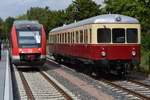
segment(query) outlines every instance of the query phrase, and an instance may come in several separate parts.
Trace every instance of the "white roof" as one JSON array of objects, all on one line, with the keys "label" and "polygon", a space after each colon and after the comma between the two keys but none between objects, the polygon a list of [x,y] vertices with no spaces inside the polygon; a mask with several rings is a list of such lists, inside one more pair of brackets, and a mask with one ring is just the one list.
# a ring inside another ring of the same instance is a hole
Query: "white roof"
[{"label": "white roof", "polygon": [[13,25],[26,24],[39,24],[39,22],[38,21],[34,21],[24,20],[16,20],[18,21],[14,21]]},{"label": "white roof", "polygon": [[29,25],[27,24],[32,25],[38,25],[38,27],[39,27],[43,26],[37,21],[24,20],[16,20],[18,21],[14,21],[13,25],[17,26],[15,27],[20,27],[20,25]]},{"label": "white roof", "polygon": [[60,27],[52,29],[50,32],[58,31],[66,29],[75,27],[88,24],[103,23],[137,23],[138,25],[139,21],[138,20],[132,17],[118,14],[104,14],[106,15],[101,15],[89,18],[78,22],[67,25]]}]

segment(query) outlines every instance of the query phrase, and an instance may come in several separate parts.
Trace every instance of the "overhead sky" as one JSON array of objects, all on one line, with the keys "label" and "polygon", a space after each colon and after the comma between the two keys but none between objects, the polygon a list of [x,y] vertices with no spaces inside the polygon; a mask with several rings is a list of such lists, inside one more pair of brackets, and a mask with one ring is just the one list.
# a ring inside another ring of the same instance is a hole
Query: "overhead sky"
[{"label": "overhead sky", "polygon": [[[73,0],[0,0],[1,1],[0,6],[0,17],[3,19],[5,19],[10,16],[15,17],[17,17],[18,16],[26,13],[29,8],[30,10],[30,7],[43,7],[48,6],[49,8],[49,9],[53,10],[57,10],[66,8],[70,5],[68,4],[71,4]],[[92,0],[94,1],[98,4],[102,4],[103,0]]]}]

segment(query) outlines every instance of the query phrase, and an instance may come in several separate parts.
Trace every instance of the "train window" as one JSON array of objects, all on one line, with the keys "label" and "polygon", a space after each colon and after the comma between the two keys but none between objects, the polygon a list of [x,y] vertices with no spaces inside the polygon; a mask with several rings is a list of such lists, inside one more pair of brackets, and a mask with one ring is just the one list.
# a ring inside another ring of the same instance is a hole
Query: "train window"
[{"label": "train window", "polygon": [[84,43],[88,43],[88,30],[86,28],[84,31]]},{"label": "train window", "polygon": [[57,36],[58,42],[57,42],[58,44],[60,39],[59,38],[60,35],[58,34]]},{"label": "train window", "polygon": [[97,42],[100,43],[107,43],[111,42],[111,29],[107,28],[99,28],[97,31]]},{"label": "train window", "polygon": [[138,33],[137,29],[127,29],[127,43],[137,43],[138,41],[138,37],[137,34],[138,36],[137,31]]},{"label": "train window", "polygon": [[70,40],[72,44],[72,31],[71,33],[71,39]]},{"label": "train window", "polygon": [[74,31],[73,33],[73,44],[74,42]]},{"label": "train window", "polygon": [[52,43],[52,37],[53,36],[49,35],[49,43]]},{"label": "train window", "polygon": [[116,28],[112,29],[112,39],[113,37],[112,41],[113,39],[113,43],[125,43],[125,29],[119,28]]},{"label": "train window", "polygon": [[90,43],[92,43],[92,29],[90,29]]},{"label": "train window", "polygon": [[70,43],[70,32],[68,32],[68,43]]},{"label": "train window", "polygon": [[56,35],[55,34],[55,44],[57,41]]},{"label": "train window", "polygon": [[79,34],[77,30],[76,32],[76,43],[80,42],[79,41],[79,35],[78,37]]},{"label": "train window", "polygon": [[56,35],[54,35],[54,40],[56,44]]},{"label": "train window", "polygon": [[64,32],[62,35],[62,43],[64,43]]},{"label": "train window", "polygon": [[57,33],[57,43],[59,43],[59,35]]},{"label": "train window", "polygon": [[67,33],[65,33],[65,43],[67,43]]},{"label": "train window", "polygon": [[56,35],[56,43],[58,43],[58,35]]},{"label": "train window", "polygon": [[83,43],[83,30],[80,30],[80,43]]},{"label": "train window", "polygon": [[60,42],[59,40],[60,44],[62,42],[61,39],[62,41],[61,37],[62,39],[62,34],[60,32]]},{"label": "train window", "polygon": [[56,33],[56,43],[58,43],[58,35]]},{"label": "train window", "polygon": [[50,35],[51,39],[51,43],[53,43],[53,35]]},{"label": "train window", "polygon": [[18,31],[17,35],[18,33],[18,44],[20,48],[23,48],[30,47],[28,48],[33,47],[40,47],[41,45],[41,35],[40,31]]}]

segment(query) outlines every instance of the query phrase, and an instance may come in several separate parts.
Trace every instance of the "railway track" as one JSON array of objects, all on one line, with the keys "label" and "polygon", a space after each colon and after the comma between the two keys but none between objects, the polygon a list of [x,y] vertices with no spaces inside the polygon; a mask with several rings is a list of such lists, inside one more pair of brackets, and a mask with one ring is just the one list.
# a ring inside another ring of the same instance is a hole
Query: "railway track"
[{"label": "railway track", "polygon": [[110,86],[108,87],[112,87],[117,89],[113,89],[117,92],[117,91],[120,92],[120,91],[124,94],[125,91],[127,96],[130,95],[131,95],[130,98],[146,100],[150,100],[150,88],[145,87],[144,85],[140,85],[135,82],[136,81],[132,82],[131,80],[129,81],[130,80],[125,81],[127,80],[123,81],[118,81],[114,82],[103,79],[102,80],[98,80],[102,82],[103,82],[108,85]]},{"label": "railway track", "polygon": [[[126,95],[129,99],[133,100],[134,99],[139,100],[143,99],[141,100],[150,100],[150,85],[142,83],[138,81],[130,79],[125,80],[121,81],[110,81],[106,79],[100,79],[100,80],[96,78],[93,79],[95,79],[102,83],[104,85],[108,87],[109,88],[110,88],[116,92],[121,93],[124,95]],[[54,59],[48,57],[48,59],[53,61],[54,62],[55,62]],[[84,72],[83,75],[85,75]],[[87,76],[89,76],[88,74]]]},{"label": "railway track", "polygon": [[[24,93],[19,96],[23,96],[25,97],[20,97],[20,99],[25,99],[25,98],[29,100],[73,100],[72,96],[71,96],[67,93],[66,92],[64,89],[62,89],[58,83],[54,82],[54,80],[50,78],[50,76],[44,72],[42,71],[38,71],[28,72],[20,70],[18,70],[18,76],[20,76],[20,79],[23,86],[22,85],[23,89],[24,87],[25,93]],[[22,92],[24,90],[21,90],[21,94]]]}]

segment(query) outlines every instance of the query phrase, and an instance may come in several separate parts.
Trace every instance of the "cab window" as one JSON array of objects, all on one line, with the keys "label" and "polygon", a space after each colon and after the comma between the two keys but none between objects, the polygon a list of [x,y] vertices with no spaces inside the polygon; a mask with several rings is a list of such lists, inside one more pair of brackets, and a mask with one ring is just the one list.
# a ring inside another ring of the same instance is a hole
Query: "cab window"
[{"label": "cab window", "polygon": [[138,33],[137,29],[127,29],[127,43],[137,43],[138,41],[138,34],[136,33]]},{"label": "cab window", "polygon": [[97,31],[97,42],[100,43],[107,43],[111,42],[111,29],[107,28],[99,28]]},{"label": "cab window", "polygon": [[112,30],[112,37],[113,43],[125,43],[125,29],[119,28],[115,28],[113,29]]}]

